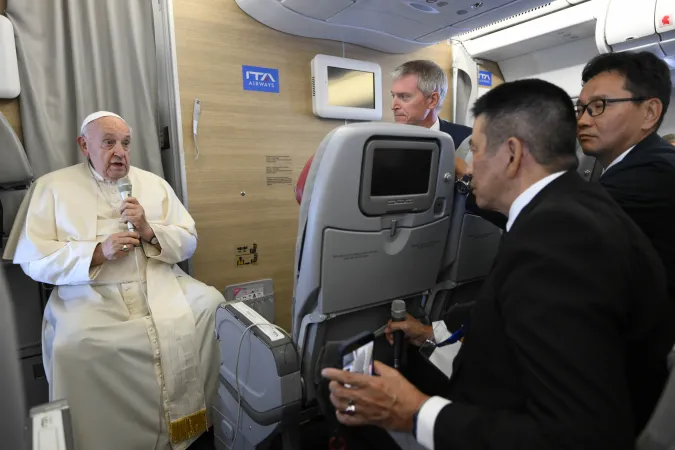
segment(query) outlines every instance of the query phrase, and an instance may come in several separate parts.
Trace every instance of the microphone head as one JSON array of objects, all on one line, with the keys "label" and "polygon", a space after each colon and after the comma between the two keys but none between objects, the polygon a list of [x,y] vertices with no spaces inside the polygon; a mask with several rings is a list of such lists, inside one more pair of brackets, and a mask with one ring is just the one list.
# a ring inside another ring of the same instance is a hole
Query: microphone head
[{"label": "microphone head", "polygon": [[118,190],[121,195],[131,196],[132,189],[132,185],[130,181],[127,177],[126,177],[119,179],[117,182],[117,186]]},{"label": "microphone head", "polygon": [[406,306],[405,301],[398,299],[392,302],[391,309],[391,315],[392,319],[397,320],[404,320],[406,316]]}]

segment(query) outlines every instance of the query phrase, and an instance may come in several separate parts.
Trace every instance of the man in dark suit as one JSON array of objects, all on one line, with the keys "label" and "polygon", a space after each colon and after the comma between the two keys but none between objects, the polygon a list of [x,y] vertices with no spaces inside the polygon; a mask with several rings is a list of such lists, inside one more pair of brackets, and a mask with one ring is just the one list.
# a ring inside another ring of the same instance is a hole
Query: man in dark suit
[{"label": "man in dark suit", "polygon": [[[326,368],[322,374],[331,380],[331,398],[341,423],[348,425],[370,424],[397,431],[412,431],[419,443],[430,450],[513,449],[631,449],[654,408],[666,378],[666,356],[675,341],[672,312],[667,297],[664,269],[657,254],[639,228],[599,185],[583,181],[577,173],[575,110],[566,92],[545,81],[532,79],[503,84],[481,97],[474,106],[475,122],[470,146],[474,156],[469,168],[478,205],[508,215],[507,233],[494,266],[479,295],[470,317],[445,395],[429,397],[412,386],[399,372],[376,361],[375,370],[381,376],[365,376]],[[389,331],[403,328],[414,343],[423,340],[414,335],[414,319],[408,318],[404,327],[391,323]]]},{"label": "man in dark suit", "polygon": [[675,221],[675,152],[670,144],[658,136],[657,132],[667,111],[671,96],[671,84],[670,71],[665,62],[649,52],[635,53],[616,53],[600,55],[589,62],[582,73],[583,88],[576,106],[578,125],[578,138],[585,154],[595,157],[604,169],[599,181],[614,199],[637,224],[651,241],[661,258],[666,269],[671,299],[675,299],[675,234],[673,228]]},{"label": "man in dark suit", "polygon": [[[429,60],[413,60],[398,66],[391,74],[393,81],[391,90],[392,100],[392,109],[396,123],[415,125],[447,133],[451,136],[457,149],[471,136],[472,129],[466,126],[452,123],[438,118],[448,90],[448,79],[443,69],[437,64]],[[463,160],[458,160],[462,173],[466,170]]]},{"label": "man in dark suit", "polygon": [[[441,67],[432,61],[426,60],[413,60],[398,66],[391,74],[393,80],[391,92],[392,96],[392,109],[396,123],[416,125],[446,133],[452,137],[457,153],[461,155],[468,151],[468,144],[472,131],[470,127],[453,123],[439,118],[439,114],[442,108],[448,89],[448,81],[447,76]],[[493,223],[501,228],[505,227],[506,219],[502,214],[477,208],[473,194],[468,196],[466,208],[472,213],[479,215]],[[459,156],[455,156],[456,178],[462,178],[466,173],[467,168],[465,160]]]}]

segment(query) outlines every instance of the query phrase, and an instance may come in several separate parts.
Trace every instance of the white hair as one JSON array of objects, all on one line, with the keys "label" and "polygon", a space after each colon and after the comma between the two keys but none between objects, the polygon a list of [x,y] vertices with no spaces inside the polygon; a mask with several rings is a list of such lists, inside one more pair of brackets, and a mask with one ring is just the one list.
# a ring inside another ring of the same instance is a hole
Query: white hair
[{"label": "white hair", "polygon": [[409,61],[397,67],[391,74],[392,78],[396,80],[408,75],[417,75],[418,79],[417,86],[420,91],[427,97],[437,92],[439,96],[439,101],[436,109],[441,110],[448,90],[448,78],[444,70],[437,64],[429,60],[415,60]]}]

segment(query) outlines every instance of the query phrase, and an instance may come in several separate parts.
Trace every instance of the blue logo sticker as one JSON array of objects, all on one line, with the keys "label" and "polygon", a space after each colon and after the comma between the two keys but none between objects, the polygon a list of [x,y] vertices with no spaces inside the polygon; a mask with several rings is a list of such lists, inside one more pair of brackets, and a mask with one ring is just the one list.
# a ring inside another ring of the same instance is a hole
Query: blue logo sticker
[{"label": "blue logo sticker", "polygon": [[279,93],[279,78],[278,69],[267,68],[252,66],[242,66],[243,86],[244,90],[277,93]]},{"label": "blue logo sticker", "polygon": [[492,73],[488,71],[479,71],[478,80],[478,84],[481,86],[492,86]]}]

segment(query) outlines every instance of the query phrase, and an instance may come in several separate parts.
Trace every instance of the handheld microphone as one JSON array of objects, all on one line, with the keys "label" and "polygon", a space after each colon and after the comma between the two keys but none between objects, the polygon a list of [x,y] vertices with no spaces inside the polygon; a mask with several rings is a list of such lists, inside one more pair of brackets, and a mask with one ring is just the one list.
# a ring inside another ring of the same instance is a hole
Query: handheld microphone
[{"label": "handheld microphone", "polygon": [[[117,181],[117,187],[121,197],[123,201],[130,197],[132,193],[132,185],[130,181],[127,177],[123,177]],[[135,232],[135,227],[131,222],[127,222],[129,232]]]},{"label": "handheld microphone", "polygon": [[[403,321],[406,317],[406,303],[402,300],[393,300],[391,307],[391,320],[394,322]],[[399,369],[402,355],[403,345],[403,331],[394,331],[394,368]]]}]

